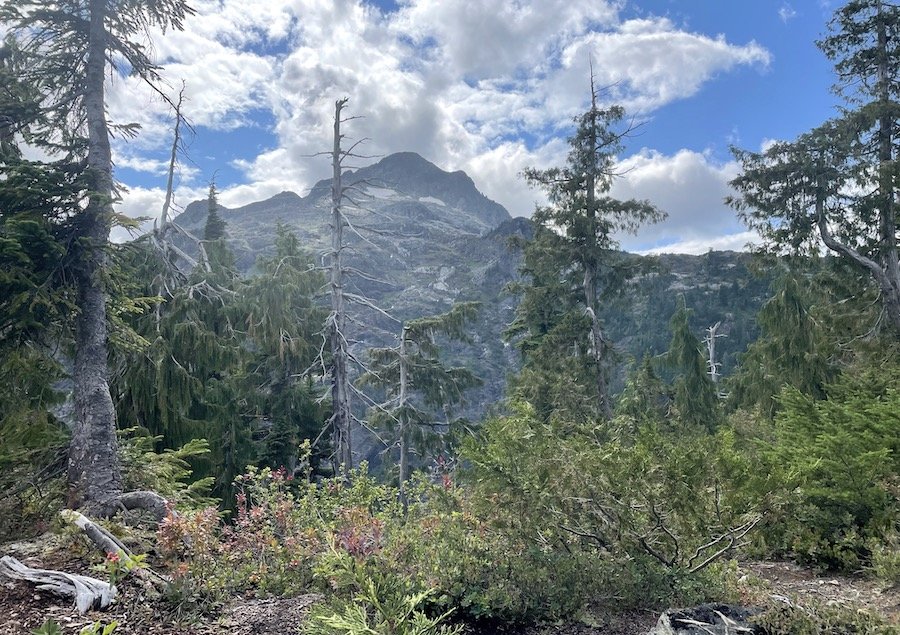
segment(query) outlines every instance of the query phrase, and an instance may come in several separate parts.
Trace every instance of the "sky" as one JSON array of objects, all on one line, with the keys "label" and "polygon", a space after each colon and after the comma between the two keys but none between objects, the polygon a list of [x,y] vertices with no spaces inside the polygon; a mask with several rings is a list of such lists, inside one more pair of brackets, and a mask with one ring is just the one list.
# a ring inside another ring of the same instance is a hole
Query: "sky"
[{"label": "sky", "polygon": [[[366,139],[362,152],[373,157],[413,150],[447,171],[465,170],[484,194],[504,205],[515,216],[528,216],[543,199],[519,177],[525,167],[543,168],[564,163],[573,117],[588,106],[591,62],[604,103],[619,103],[638,125],[618,159],[620,175],[610,191],[615,197],[648,199],[669,214],[667,220],[619,240],[629,251],[703,253],[711,249],[740,249],[754,239],[724,202],[738,169],[729,147],[758,150],[773,140],[792,139],[836,114],[831,64],[816,47],[838,3],[831,0],[283,0],[191,0],[196,13],[180,32],[153,33],[148,44],[162,69],[163,91],[175,96],[183,83],[186,100],[182,111],[194,127],[180,158],[175,201],[181,207],[205,195],[208,182],[214,177],[224,206],[236,207],[289,190],[304,196],[315,182],[330,175],[329,158],[315,155],[329,149],[335,99],[349,97],[348,114],[358,116],[343,128],[350,139]],[[118,179],[127,187],[119,209],[131,216],[158,216],[163,200],[173,114],[164,101],[133,78],[110,78],[109,115],[116,122],[139,122],[143,130],[135,140],[116,140],[114,151]]]}]

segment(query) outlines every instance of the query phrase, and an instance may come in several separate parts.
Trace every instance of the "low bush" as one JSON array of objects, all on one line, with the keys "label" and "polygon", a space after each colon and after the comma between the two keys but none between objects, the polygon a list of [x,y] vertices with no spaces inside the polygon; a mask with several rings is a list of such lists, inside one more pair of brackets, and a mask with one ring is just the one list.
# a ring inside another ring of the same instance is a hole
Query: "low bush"
[{"label": "low bush", "polygon": [[799,562],[823,568],[853,572],[877,568],[890,579],[892,543],[900,526],[900,489],[895,485],[900,469],[900,377],[900,368],[866,367],[845,373],[840,380],[828,388],[828,399],[817,400],[786,388],[779,397],[779,414],[768,428],[754,423],[754,433],[744,440],[748,468],[752,463],[753,473],[732,479],[729,484],[736,496],[767,501],[769,514],[754,543],[757,556],[791,556]]}]

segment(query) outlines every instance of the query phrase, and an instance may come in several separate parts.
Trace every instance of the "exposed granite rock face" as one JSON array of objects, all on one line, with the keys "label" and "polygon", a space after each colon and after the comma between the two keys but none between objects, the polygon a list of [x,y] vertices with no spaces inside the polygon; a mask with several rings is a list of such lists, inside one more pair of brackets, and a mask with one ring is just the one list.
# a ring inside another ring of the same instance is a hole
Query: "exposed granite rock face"
[{"label": "exposed granite rock face", "polygon": [[[478,324],[474,328],[474,346],[454,345],[446,354],[451,362],[466,365],[484,379],[486,385],[468,394],[469,407],[462,413],[476,420],[501,399],[507,376],[518,367],[516,348],[503,342],[501,334],[513,318],[515,301],[504,289],[517,278],[522,256],[507,247],[512,236],[532,237],[532,221],[521,217],[513,218],[503,207],[481,194],[467,174],[442,170],[415,153],[393,154],[368,167],[345,173],[344,182],[355,187],[350,193],[360,207],[344,210],[355,231],[348,231],[348,265],[380,281],[354,277],[349,291],[370,297],[398,319],[405,320],[442,312],[458,301],[480,300],[484,307]],[[747,270],[748,255],[729,252],[711,252],[702,256],[661,256],[657,270],[636,278],[623,295],[604,302],[602,316],[623,360],[664,352],[670,338],[668,323],[680,294],[694,311],[692,326],[698,332],[720,320],[726,337],[717,346],[725,375],[733,370],[737,355],[756,335],[755,316],[766,294],[768,282],[756,280]],[[305,197],[285,191],[267,200],[232,209],[220,208],[240,268],[251,271],[258,255],[272,253],[277,223],[290,227],[320,264],[330,248],[330,179],[318,182]],[[392,341],[399,326],[369,311],[356,316],[366,327],[359,332],[359,349]],[[178,219],[184,227],[200,233],[208,212],[205,200],[191,203]],[[613,391],[623,388],[623,373],[613,373]]]},{"label": "exposed granite rock face", "polygon": [[763,628],[749,622],[749,618],[757,611],[745,607],[723,604],[705,604],[696,607],[685,609],[669,609],[661,615],[657,624],[647,635],[763,635]]},{"label": "exposed granite rock face", "polygon": [[[353,187],[349,194],[360,206],[344,208],[354,230],[345,231],[350,247],[347,253],[348,265],[380,281],[354,276],[349,291],[371,297],[379,306],[402,321],[445,311],[456,301],[480,300],[484,306],[478,323],[474,328],[474,346],[455,345],[446,353],[451,362],[467,365],[486,382],[469,394],[467,414],[474,418],[483,413],[482,404],[494,404],[501,398],[506,376],[518,361],[513,349],[501,342],[501,332],[513,318],[514,299],[503,292],[506,285],[517,276],[519,257],[507,248],[508,236],[528,230],[530,220],[512,219],[504,207],[482,195],[464,172],[446,172],[414,153],[398,153],[360,170],[345,173],[344,183]],[[290,228],[319,263],[330,248],[331,180],[318,182],[304,198],[289,191],[236,209],[220,208],[240,269],[251,270],[258,255],[271,253],[278,222]],[[362,311],[358,317],[368,326],[358,336],[367,345],[384,345],[400,327],[374,313]],[[177,219],[185,227],[199,233],[207,217],[206,201],[191,203]]]}]

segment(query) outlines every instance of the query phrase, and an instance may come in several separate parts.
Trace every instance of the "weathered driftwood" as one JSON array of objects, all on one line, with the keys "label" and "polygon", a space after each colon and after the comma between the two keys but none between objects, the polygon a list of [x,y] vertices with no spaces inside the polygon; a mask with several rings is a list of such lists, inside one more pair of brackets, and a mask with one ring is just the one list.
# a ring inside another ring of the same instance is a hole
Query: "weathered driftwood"
[{"label": "weathered driftwood", "polygon": [[48,591],[56,595],[74,599],[78,611],[82,615],[92,608],[104,609],[111,604],[116,594],[116,588],[106,582],[94,578],[52,570],[30,568],[11,556],[3,556],[0,560],[0,575],[15,581],[23,581],[35,584],[37,589]]},{"label": "weathered driftwood", "polygon": [[105,554],[114,553],[122,557],[132,557],[133,555],[129,549],[117,538],[100,526],[96,524],[82,514],[76,511],[67,509],[60,512],[60,516],[66,521],[74,525],[83,531],[86,536]]},{"label": "weathered driftwood", "polygon": [[648,635],[761,635],[763,631],[761,627],[751,622],[750,617],[759,611],[755,609],[740,606],[721,604],[705,604],[696,607],[685,609],[671,609],[664,612],[660,617],[656,626],[649,631]]},{"label": "weathered driftwood", "polygon": [[[133,560],[136,555],[116,537],[104,528],[98,525],[82,514],[73,510],[63,510],[59,513],[63,519],[81,529],[88,538],[105,554],[115,553],[122,559]],[[134,568],[131,573],[158,589],[164,588],[169,582],[165,577],[148,568]]]}]

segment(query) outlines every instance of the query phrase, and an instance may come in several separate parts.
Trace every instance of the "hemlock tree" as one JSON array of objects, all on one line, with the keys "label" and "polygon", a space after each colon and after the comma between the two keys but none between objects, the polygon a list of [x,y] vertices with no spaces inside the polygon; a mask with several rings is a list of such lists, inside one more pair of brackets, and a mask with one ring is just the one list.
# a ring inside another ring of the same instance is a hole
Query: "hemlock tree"
[{"label": "hemlock tree", "polygon": [[834,363],[830,358],[834,352],[821,321],[815,317],[815,300],[828,296],[820,289],[811,288],[811,276],[796,269],[788,268],[773,282],[773,295],[760,309],[757,320],[760,327],[760,336],[741,357],[736,373],[728,381],[730,392],[728,399],[730,407],[758,407],[769,419],[774,417],[779,408],[778,397],[784,387],[790,387],[813,399],[823,399],[826,395],[826,386],[836,378],[837,372]]},{"label": "hemlock tree", "polygon": [[[293,234],[279,226],[273,256],[259,258],[254,276],[238,279],[232,270],[217,263],[233,260],[226,243],[209,243],[209,251],[214,263],[209,272],[197,266],[183,285],[175,289],[156,314],[147,313],[134,317],[131,325],[150,345],[127,356],[113,382],[120,422],[126,426],[144,426],[168,449],[176,449],[199,437],[210,441],[210,457],[195,464],[195,476],[216,476],[215,494],[221,497],[225,506],[232,505],[232,480],[250,464],[261,462],[272,467],[293,468],[301,440],[315,438],[325,417],[312,382],[319,350],[316,341],[326,315],[313,299],[323,280]],[[165,266],[158,250],[146,241],[133,244],[136,261],[130,270],[138,285],[137,294],[152,292],[155,284],[150,274]]]},{"label": "hemlock tree", "polygon": [[[369,349],[370,370],[359,379],[361,383],[386,389],[389,400],[371,411],[370,422],[379,428],[388,430],[395,436],[398,450],[399,481],[402,492],[409,477],[409,456],[414,445],[420,452],[428,441],[436,438],[441,427],[448,426],[451,408],[462,401],[464,391],[480,384],[480,380],[466,368],[448,366],[441,360],[437,337],[441,336],[452,341],[469,341],[466,328],[476,317],[481,303],[476,302],[463,302],[455,305],[446,313],[412,320],[402,325],[398,346]],[[445,416],[443,421],[437,421],[433,411],[441,411]]]},{"label": "hemlock tree", "polygon": [[827,57],[834,61],[838,80],[836,91],[844,97],[847,105],[840,116],[790,142],[777,143],[762,153],[736,151],[744,172],[731,183],[740,194],[731,201],[747,224],[761,233],[772,250],[795,253],[815,251],[819,242],[866,274],[880,291],[884,322],[896,337],[900,334],[900,262],[898,256],[897,194],[898,150],[896,140],[900,134],[900,6],[886,0],[853,0],[837,11],[831,23],[831,34],[817,44]]},{"label": "hemlock tree", "polygon": [[[537,226],[534,239],[525,246],[526,275],[539,284],[524,285],[522,303],[511,333],[522,333],[536,350],[542,338],[559,336],[558,349],[582,364],[592,385],[588,387],[596,414],[605,419],[611,418],[612,406],[608,389],[612,350],[599,315],[600,301],[620,288],[628,274],[626,265],[619,256],[614,235],[621,232],[633,232],[644,222],[658,222],[665,214],[647,201],[630,200],[620,201],[607,195],[615,176],[615,161],[628,130],[620,130],[624,114],[622,107],[600,108],[592,80],[590,110],[576,118],[576,132],[569,140],[570,149],[566,166],[544,170],[528,169],[523,173],[528,184],[544,191],[550,204],[536,208],[533,218]],[[525,353],[525,374],[547,361]],[[543,377],[538,380],[577,382],[575,377]],[[545,315],[547,300],[556,308],[555,315]]]},{"label": "hemlock tree", "polygon": [[[328,312],[316,303],[315,297],[324,284],[324,274],[315,268],[311,258],[302,250],[297,236],[284,227],[278,226],[273,257],[259,259],[256,266],[257,273],[249,279],[238,302],[239,313],[246,316],[246,338],[249,343],[242,382],[247,395],[249,409],[258,422],[266,422],[261,451],[260,461],[274,468],[284,466],[290,470],[296,466],[298,447],[301,441],[316,438],[328,413],[319,402],[319,390],[312,382],[322,370],[316,362],[319,349],[317,341]],[[317,462],[325,457],[318,454],[310,458]]]},{"label": "hemlock tree", "polygon": [[672,339],[666,357],[667,365],[678,373],[674,382],[674,405],[680,421],[694,428],[712,432],[715,428],[719,418],[719,408],[716,388],[707,371],[708,363],[702,351],[704,346],[691,329],[689,324],[690,310],[686,307],[684,297],[680,295],[676,311],[671,320]]},{"label": "hemlock tree", "polygon": [[[85,505],[102,514],[112,513],[121,506],[150,506],[159,514],[165,513],[162,499],[141,495],[123,496],[123,480],[117,456],[116,417],[108,383],[107,291],[104,280],[109,233],[115,217],[113,205],[116,198],[110,142],[110,125],[106,117],[105,82],[109,71],[135,74],[149,81],[156,79],[156,68],[138,41],[152,27],[179,28],[191,10],[183,0],[69,0],[53,3],[36,0],[4,0],[0,5],[0,20],[7,22],[28,60],[24,81],[41,90],[44,119],[32,123],[31,141],[41,141],[44,146],[84,159],[87,166],[87,187],[76,215],[71,267],[76,293],[74,388],[76,418],[69,456],[68,475],[71,505]],[[126,134],[134,131],[133,125],[119,128]]]}]

